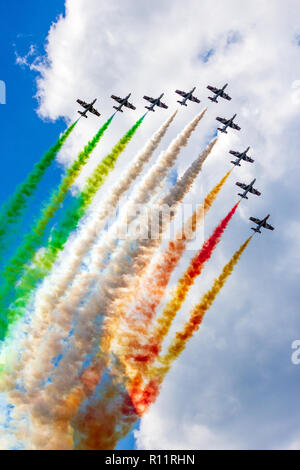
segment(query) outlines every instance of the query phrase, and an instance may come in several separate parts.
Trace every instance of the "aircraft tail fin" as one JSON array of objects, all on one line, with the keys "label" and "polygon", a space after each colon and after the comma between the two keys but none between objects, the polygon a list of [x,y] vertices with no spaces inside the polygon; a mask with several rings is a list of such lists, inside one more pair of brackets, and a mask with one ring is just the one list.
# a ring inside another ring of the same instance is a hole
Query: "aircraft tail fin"
[{"label": "aircraft tail fin", "polygon": [[223,133],[227,133],[225,134],[229,133],[225,130],[221,128],[218,128],[219,131]]},{"label": "aircraft tail fin", "polygon": [[241,164],[239,163],[234,162],[236,161],[232,161],[230,162],[236,166],[240,166],[241,168]]},{"label": "aircraft tail fin", "polygon": [[145,108],[151,111],[155,112],[156,111],[152,108],[147,106],[145,106]]},{"label": "aircraft tail fin", "polygon": [[118,108],[120,107],[114,106],[112,107],[118,111],[123,112],[123,110],[121,109]]},{"label": "aircraft tail fin", "polygon": [[218,103],[218,102],[215,98],[209,97],[207,98],[213,102]]},{"label": "aircraft tail fin", "polygon": [[83,112],[79,111],[78,112],[80,115],[85,117],[85,118],[89,117]]},{"label": "aircraft tail fin", "polygon": [[238,197],[239,196],[243,198],[248,199],[248,197],[243,195],[242,193],[238,193]]},{"label": "aircraft tail fin", "polygon": [[256,228],[251,227],[253,228],[250,229],[257,233],[260,233],[261,235],[261,231]]}]

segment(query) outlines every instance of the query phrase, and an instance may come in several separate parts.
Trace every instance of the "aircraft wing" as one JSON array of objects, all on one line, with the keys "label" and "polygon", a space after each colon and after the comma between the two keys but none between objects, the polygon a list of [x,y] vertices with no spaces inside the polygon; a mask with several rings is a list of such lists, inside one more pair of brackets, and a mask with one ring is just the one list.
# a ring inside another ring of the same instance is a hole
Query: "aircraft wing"
[{"label": "aircraft wing", "polygon": [[191,96],[190,99],[192,102],[200,103],[200,100],[197,98],[193,96]]},{"label": "aircraft wing", "polygon": [[232,99],[229,95],[224,92],[223,91],[221,97],[229,101]]},{"label": "aircraft wing", "polygon": [[231,123],[230,126],[232,128],[237,130],[241,130],[241,128],[237,125],[235,123]]},{"label": "aircraft wing", "polygon": [[127,107],[134,110],[137,108],[135,106],[128,102],[124,105]]},{"label": "aircraft wing", "polygon": [[237,182],[236,185],[240,187],[245,190],[246,190],[248,186],[247,185],[243,183]]},{"label": "aircraft wing", "polygon": [[262,195],[261,194],[259,191],[252,187],[251,189],[250,187],[250,191],[253,195],[254,194],[258,196]]},{"label": "aircraft wing", "polygon": [[90,108],[92,109],[89,109],[90,112],[97,116],[100,116],[100,113],[93,107]]},{"label": "aircraft wing", "polygon": [[187,93],[183,91],[177,90],[174,92],[180,95],[185,98],[187,95]]},{"label": "aircraft wing", "polygon": [[267,223],[265,223],[264,225],[264,229],[265,228],[269,230],[274,230],[274,227]]},{"label": "aircraft wing", "polygon": [[123,99],[114,95],[111,95],[111,98],[120,103],[122,103]]},{"label": "aircraft wing", "polygon": [[255,223],[259,225],[262,221],[260,219],[252,217],[249,218],[251,219],[248,219]]},{"label": "aircraft wing", "polygon": [[219,93],[217,92],[221,91],[216,88],[211,86],[207,86],[208,89],[214,93]]},{"label": "aircraft wing", "polygon": [[254,163],[254,160],[251,158],[247,156],[246,155],[243,159],[248,162],[253,163]]},{"label": "aircraft wing", "polygon": [[224,124],[227,124],[228,121],[224,118],[218,117],[215,119]]},{"label": "aircraft wing", "polygon": [[240,155],[240,153],[236,151],[230,150],[229,153],[237,157],[241,156]]},{"label": "aircraft wing", "polygon": [[160,107],[167,109],[168,107],[168,106],[160,101],[159,102],[157,105]]},{"label": "aircraft wing", "polygon": [[144,96],[143,99],[147,100],[153,104],[156,100],[156,99],[146,96]]},{"label": "aircraft wing", "polygon": [[80,105],[86,109],[89,107],[89,103],[88,105],[86,102],[79,99],[77,99],[77,101]]}]

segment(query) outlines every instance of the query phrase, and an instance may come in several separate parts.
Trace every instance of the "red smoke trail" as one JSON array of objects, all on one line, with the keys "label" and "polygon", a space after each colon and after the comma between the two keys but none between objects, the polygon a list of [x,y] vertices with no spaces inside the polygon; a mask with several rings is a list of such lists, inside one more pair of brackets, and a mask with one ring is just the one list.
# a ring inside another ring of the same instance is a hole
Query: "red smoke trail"
[{"label": "red smoke trail", "polygon": [[239,201],[229,212],[223,220],[219,224],[209,238],[203,245],[201,249],[196,256],[192,259],[188,268],[179,281],[171,299],[166,306],[162,314],[157,322],[157,326],[152,334],[149,338],[142,334],[144,328],[140,327],[139,334],[131,335],[130,342],[126,343],[126,338],[124,349],[121,341],[120,356],[127,367],[129,373],[132,377],[132,371],[144,370],[155,360],[161,349],[162,342],[168,333],[172,323],[177,313],[180,309],[189,291],[195,280],[201,273],[205,264],[210,258],[216,246],[220,241],[223,233],[237,209]]}]

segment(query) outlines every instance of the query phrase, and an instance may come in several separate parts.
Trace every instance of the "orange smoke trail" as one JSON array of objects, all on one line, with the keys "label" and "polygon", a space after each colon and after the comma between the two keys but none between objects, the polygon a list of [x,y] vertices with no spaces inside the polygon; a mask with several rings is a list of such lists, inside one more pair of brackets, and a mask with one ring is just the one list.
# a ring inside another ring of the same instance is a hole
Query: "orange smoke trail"
[{"label": "orange smoke trail", "polygon": [[80,411],[73,422],[76,432],[79,436],[76,446],[77,450],[113,450],[119,440],[127,435],[131,428],[138,418],[135,408],[127,391],[117,383],[110,381],[104,388],[100,397],[91,400],[82,411]]},{"label": "orange smoke trail", "polygon": [[[128,355],[128,351],[137,351],[139,338],[145,338],[148,332],[155,315],[156,310],[164,295],[171,276],[179,262],[186,248],[188,242],[211,207],[228,178],[232,170],[230,170],[209,193],[205,198],[203,203],[193,214],[188,220],[183,229],[177,235],[175,241],[170,241],[168,247],[151,270],[141,277],[139,285],[143,287],[134,299],[135,303],[133,308],[129,312],[124,309],[123,316],[123,324],[126,330],[126,334],[122,334],[120,329],[116,341],[118,344],[118,353],[120,360],[123,353]],[[157,349],[153,343],[147,346],[149,353],[155,357]],[[125,304],[128,305],[133,299],[129,298]]]},{"label": "orange smoke trail", "polygon": [[136,420],[144,414],[159,394],[161,385],[165,376],[174,362],[185,348],[188,341],[198,329],[206,313],[223,287],[250,241],[251,236],[239,249],[223,269],[220,275],[214,282],[212,287],[202,298],[200,303],[192,309],[189,321],[184,326],[183,330],[176,334],[165,355],[158,357],[159,366],[153,367],[148,371],[147,378],[139,373],[134,376],[128,387],[128,393],[124,392],[120,384],[110,383],[105,387],[101,397],[87,405],[87,409],[79,413],[74,422],[76,431],[82,436],[76,448],[80,449],[99,450],[113,449],[118,441],[126,435]]},{"label": "orange smoke trail", "polygon": [[171,342],[166,353],[156,359],[160,365],[151,367],[147,372],[148,384],[143,386],[143,381],[141,375],[136,375],[129,388],[129,393],[135,407],[141,416],[155,400],[159,393],[161,385],[165,376],[168,372],[175,361],[185,348],[188,341],[199,328],[204,316],[211,306],[232,273],[241,256],[254,235],[251,235],[241,246],[235,253],[231,259],[224,267],[218,278],[216,278],[210,290],[204,294],[199,304],[192,309],[189,320],[185,324],[183,330],[177,333]]},{"label": "orange smoke trail", "polygon": [[176,288],[171,299],[166,306],[161,316],[157,322],[158,324],[151,336],[148,339],[141,335],[137,335],[133,340],[131,351],[127,350],[124,355],[127,368],[142,369],[149,367],[149,365],[157,356],[160,351],[163,340],[166,336],[177,313],[185,300],[190,288],[193,284],[195,280],[201,273],[205,264],[210,258],[215,248],[220,241],[223,234],[230,221],[237,209],[239,201],[229,212],[214,230],[212,234],[204,244],[201,249],[191,261],[187,269],[183,275],[179,280]]},{"label": "orange smoke trail", "polygon": [[[229,176],[232,170],[230,170],[209,193],[206,197],[203,203],[194,213],[187,222],[182,233],[177,234],[176,240],[171,242],[167,250],[164,255],[163,263],[159,263],[155,277],[157,288],[157,300],[155,306],[155,299],[151,304],[153,318],[155,309],[163,295],[169,279],[172,273],[179,261],[186,247],[188,241],[197,228],[199,222],[209,210]],[[90,368],[86,370],[80,378],[81,384],[79,387],[75,387],[67,396],[64,400],[64,406],[68,416],[74,416],[82,399],[91,396],[101,378],[104,364],[101,359],[101,353],[98,359],[101,364],[94,360]],[[136,338],[131,336],[133,343],[131,346],[137,349]],[[159,352],[159,348],[151,351],[156,357]],[[145,318],[145,309],[140,313],[137,307],[136,315],[144,313]],[[91,437],[93,434],[93,424],[91,424]],[[88,415],[92,414],[92,408],[89,408]],[[127,330],[126,337],[130,338],[130,334]],[[128,325],[132,327],[131,332],[133,329],[133,325]],[[153,299],[154,292],[151,293]],[[163,266],[165,260],[166,266]],[[124,316],[126,315],[126,311],[124,311]],[[160,294],[160,300],[158,297]],[[60,425],[59,419],[58,424]]]}]

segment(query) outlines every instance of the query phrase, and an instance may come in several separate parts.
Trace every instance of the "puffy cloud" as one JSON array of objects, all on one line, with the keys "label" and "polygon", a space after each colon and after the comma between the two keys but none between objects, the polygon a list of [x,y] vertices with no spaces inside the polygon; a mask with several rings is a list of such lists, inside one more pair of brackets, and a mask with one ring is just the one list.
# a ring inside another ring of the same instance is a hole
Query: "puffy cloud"
[{"label": "puffy cloud", "polygon": [[[234,173],[231,181],[247,181],[256,176],[258,189],[263,193],[262,198],[253,198],[242,205],[205,273],[192,290],[189,300],[176,321],[177,328],[188,315],[189,309],[248,233],[247,219],[251,215],[260,217],[271,211],[276,231],[254,239],[233,276],[209,313],[200,331],[176,364],[164,383],[159,399],[142,421],[136,436],[138,448],[294,448],[299,445],[294,436],[299,422],[298,399],[299,369],[290,362],[290,345],[299,335],[298,312],[299,308],[297,276],[299,265],[295,253],[299,244],[297,214],[299,199],[299,126],[300,32],[299,5],[297,0],[213,1],[203,0],[138,2],[131,0],[100,1],[66,0],[66,14],[52,25],[48,35],[45,57],[33,63],[38,75],[39,114],[44,118],[56,119],[61,116],[71,121],[75,116],[75,100],[79,97],[88,100],[98,96],[97,104],[102,114],[101,120],[91,117],[79,125],[60,156],[61,162],[68,163],[111,111],[110,95],[133,92],[132,99],[139,109],[134,113],[129,111],[116,117],[111,128],[78,183],[82,183],[97,161],[144,110],[143,94],[157,95],[163,91],[170,108],[167,112],[161,110],[148,116],[107,185],[116,177],[149,135],[176,106],[175,88],[189,89],[195,86],[202,105],[208,104],[206,84],[221,85],[229,81],[228,91],[234,100],[210,105],[206,118],[178,163],[179,174],[196,156],[208,137],[216,130],[215,115],[230,117],[235,112],[242,131],[221,137],[214,153],[206,163],[203,174],[190,197],[197,198],[220,178],[229,167],[228,149],[244,150],[249,144],[256,165],[244,165]],[[205,223],[205,235],[209,234],[216,221],[232,206],[237,192],[229,182]],[[188,108],[182,109],[168,137],[173,137],[200,108],[191,103]],[[181,270],[193,252],[189,249],[182,264]]]}]

